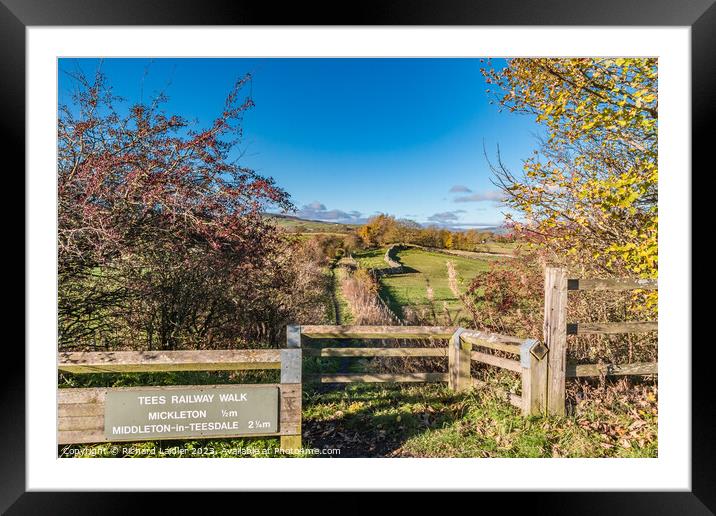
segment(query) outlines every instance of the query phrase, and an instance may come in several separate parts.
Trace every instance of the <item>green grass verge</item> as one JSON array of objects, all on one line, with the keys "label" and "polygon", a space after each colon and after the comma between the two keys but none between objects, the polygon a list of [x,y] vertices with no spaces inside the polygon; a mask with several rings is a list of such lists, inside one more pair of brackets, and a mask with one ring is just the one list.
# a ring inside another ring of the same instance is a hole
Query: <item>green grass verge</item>
[{"label": "green grass verge", "polygon": [[346,299],[343,294],[341,287],[341,281],[347,273],[345,269],[341,267],[335,267],[333,270],[333,277],[332,286],[337,306],[340,322],[344,325],[353,324],[354,318]]},{"label": "green grass verge", "polygon": [[657,457],[656,416],[652,413],[636,416],[628,410],[605,413],[600,403],[582,406],[574,416],[562,418],[523,418],[517,409],[506,403],[494,392],[484,389],[471,391],[465,394],[455,394],[442,385],[374,385],[356,384],[321,393],[307,394],[304,404],[304,441],[313,448],[340,448],[342,457]]}]

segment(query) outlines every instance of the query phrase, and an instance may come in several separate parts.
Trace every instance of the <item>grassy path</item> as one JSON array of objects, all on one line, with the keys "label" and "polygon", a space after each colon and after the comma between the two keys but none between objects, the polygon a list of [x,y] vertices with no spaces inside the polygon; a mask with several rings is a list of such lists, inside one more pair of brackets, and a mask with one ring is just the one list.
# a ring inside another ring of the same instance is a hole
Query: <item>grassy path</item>
[{"label": "grassy path", "polygon": [[334,305],[336,324],[340,325],[353,323],[354,319],[349,306],[342,292],[341,282],[346,272],[344,268],[337,266],[331,269],[332,277],[332,293],[331,293]]},{"label": "grassy path", "polygon": [[[334,316],[335,320],[334,324],[341,325],[352,323],[354,319],[347,302],[342,292],[341,282],[346,272],[344,268],[335,265],[331,267],[332,281],[332,287],[331,296],[334,308]],[[353,372],[352,370],[355,366],[355,360],[347,357],[337,358],[337,365],[334,372],[339,374]],[[351,342],[341,340],[331,344],[333,346],[349,346]]]},{"label": "grassy path", "polygon": [[339,325],[343,324],[342,320],[343,320],[342,312],[340,304],[338,300],[338,295],[337,291],[340,289],[340,285],[338,279],[336,275],[336,265],[330,266],[332,288],[331,289],[331,300],[333,307],[334,320],[334,324]]},{"label": "grassy path", "polygon": [[[458,315],[463,309],[462,303],[451,289],[448,275],[447,262],[452,262],[458,277],[458,289],[464,291],[472,279],[479,273],[488,269],[490,261],[499,258],[493,257],[460,256],[416,247],[409,247],[397,251],[396,256],[406,272],[398,274],[388,274],[380,277],[380,295],[391,310],[400,317],[404,317],[406,309],[426,310],[430,311],[434,308],[442,313],[446,307],[451,315]],[[362,268],[385,269],[390,268],[384,259],[385,247],[355,254]]]}]

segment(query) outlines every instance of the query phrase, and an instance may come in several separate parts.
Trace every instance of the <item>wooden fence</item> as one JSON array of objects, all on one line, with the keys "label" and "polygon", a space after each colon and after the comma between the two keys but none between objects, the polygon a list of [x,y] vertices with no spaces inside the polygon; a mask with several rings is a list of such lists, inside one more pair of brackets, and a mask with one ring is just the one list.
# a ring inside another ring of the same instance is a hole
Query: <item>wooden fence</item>
[{"label": "wooden fence", "polygon": [[[280,384],[256,384],[262,387],[274,386],[279,388],[278,431],[270,433],[251,433],[250,436],[280,436],[281,449],[297,449],[301,447],[302,349],[264,349],[138,352],[132,351],[104,352],[63,352],[59,354],[58,370],[72,373],[110,373],[145,372],[280,369]],[[110,440],[105,436],[105,400],[109,391],[139,391],[147,387],[133,387],[111,388],[58,388],[58,444],[106,442]],[[155,387],[151,388],[164,391],[169,395],[174,391],[183,391],[189,389],[211,389],[225,386],[214,385],[180,386]],[[241,436],[234,433],[223,435],[211,434],[211,438]]]},{"label": "wooden fence", "polygon": [[[473,361],[507,369],[523,375],[523,396],[502,391],[506,400],[519,408],[526,414],[534,414],[545,404],[537,399],[546,395],[546,387],[541,383],[546,376],[545,348],[538,341],[461,328],[434,326],[333,326],[311,325],[307,326],[289,326],[288,331],[289,339],[299,346],[303,337],[311,339],[353,339],[357,340],[378,339],[394,339],[403,341],[428,340],[446,340],[448,345],[437,347],[324,347],[312,352],[322,357],[429,357],[446,358],[448,363],[448,373],[422,372],[400,373],[362,373],[322,374],[318,377],[321,383],[383,382],[446,382],[452,390],[461,391],[484,383],[471,377],[471,365]],[[488,353],[496,351],[517,355],[518,359],[512,359]],[[313,353],[304,348],[306,355]],[[539,387],[532,388],[533,383]]]},{"label": "wooden fence", "polygon": [[565,411],[565,382],[567,377],[577,377],[611,375],[653,375],[658,373],[657,362],[622,364],[567,364],[567,345],[567,335],[608,334],[621,334],[658,331],[658,321],[635,321],[593,323],[567,322],[568,291],[614,291],[637,290],[657,290],[658,284],[656,279],[632,279],[628,278],[598,279],[568,278],[567,271],[561,268],[548,268],[545,270],[544,337],[545,345],[548,349],[547,394],[547,413],[553,415],[563,415]]},{"label": "wooden fence", "polygon": [[[471,362],[477,362],[508,370],[522,375],[522,395],[503,391],[504,399],[519,408],[526,415],[563,415],[565,411],[565,383],[567,377],[614,375],[657,375],[657,363],[605,364],[567,364],[567,335],[610,334],[657,331],[657,321],[586,323],[567,322],[568,291],[584,290],[620,291],[636,289],[656,290],[656,280],[606,279],[569,279],[564,269],[546,268],[545,276],[544,332],[542,341],[460,328],[436,326],[356,326],[292,325],[287,327],[287,348],[210,351],[104,352],[64,352],[59,355],[58,370],[72,373],[115,373],[138,372],[280,369],[280,384],[270,384],[279,388],[278,430],[270,433],[252,433],[251,436],[280,436],[282,449],[298,449],[301,445],[302,358],[303,354],[302,339],[394,339],[403,341],[428,340],[445,340],[447,345],[435,347],[417,346],[391,347],[327,347],[309,351],[323,357],[430,357],[447,359],[448,372],[323,374],[319,376],[322,383],[379,382],[446,382],[452,390],[462,391],[485,382],[471,378]],[[58,444],[102,442],[109,441],[105,433],[105,402],[108,392],[139,390],[144,387],[102,388],[64,388],[58,390]],[[158,388],[167,391],[219,387],[213,386],[167,386]],[[210,437],[238,437],[237,433]]]},{"label": "wooden fence", "polygon": [[453,390],[463,390],[473,385],[485,385],[479,380],[471,378],[471,365],[473,361],[509,370],[522,375],[522,395],[504,392],[505,399],[522,410],[524,415],[565,415],[565,378],[611,375],[655,375],[658,368],[656,362],[620,364],[579,364],[567,362],[567,335],[616,334],[657,331],[657,321],[586,323],[567,323],[568,292],[580,290],[620,291],[637,289],[656,290],[657,280],[641,279],[569,279],[565,269],[547,268],[545,272],[544,332],[542,341],[454,327],[414,326],[289,326],[289,340],[300,347],[302,337],[313,339],[344,339],[449,340],[449,345],[442,347],[325,347],[316,352],[322,357],[445,357],[448,361],[448,373],[421,372],[392,374],[356,373],[319,375],[321,383],[380,382],[446,382]]}]

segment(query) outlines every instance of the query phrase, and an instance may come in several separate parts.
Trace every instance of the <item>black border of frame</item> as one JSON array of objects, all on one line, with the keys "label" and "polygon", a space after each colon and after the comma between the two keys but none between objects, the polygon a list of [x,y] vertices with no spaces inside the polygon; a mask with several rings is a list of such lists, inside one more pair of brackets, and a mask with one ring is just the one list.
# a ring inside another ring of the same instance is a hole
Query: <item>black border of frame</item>
[{"label": "black border of frame", "polygon": [[[0,119],[2,156],[20,155],[14,170],[24,170],[25,106],[25,30],[26,26],[101,25],[430,25],[691,26],[692,53],[692,170],[700,164],[712,170],[710,130],[716,117],[716,57],[716,7],[713,0],[602,0],[596,3],[585,0],[365,0],[353,3],[254,2],[243,0],[205,0],[201,2],[182,2],[175,0],[0,0],[0,96],[3,115]],[[485,497],[509,497],[510,506],[539,507],[547,514],[650,514],[712,514],[716,509],[716,439],[708,422],[713,408],[713,388],[709,383],[713,359],[692,360],[692,492],[479,493],[479,505],[485,507]],[[4,361],[14,366],[2,368],[0,398],[0,447],[0,509],[11,514],[97,514],[124,513],[147,507],[148,498],[160,497],[166,511],[183,514],[190,508],[190,498],[183,494],[64,493],[48,492],[25,492],[25,354],[18,346],[4,346]],[[365,509],[369,506],[356,495],[342,495],[342,508]],[[311,503],[304,492],[291,495],[290,504]],[[423,503],[424,496],[414,496],[404,510]],[[227,502],[230,494],[214,494],[211,502]],[[711,305],[694,305],[699,316]],[[684,180],[693,182],[693,176],[684,170]],[[691,343],[668,343],[686,349]],[[713,346],[710,338],[705,346]]]}]

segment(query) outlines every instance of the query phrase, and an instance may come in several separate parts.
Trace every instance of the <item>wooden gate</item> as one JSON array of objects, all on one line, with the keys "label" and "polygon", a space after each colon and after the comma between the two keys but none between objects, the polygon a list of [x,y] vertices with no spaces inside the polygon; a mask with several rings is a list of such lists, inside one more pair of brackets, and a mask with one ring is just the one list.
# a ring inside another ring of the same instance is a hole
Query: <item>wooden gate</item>
[{"label": "wooden gate", "polygon": [[[446,341],[443,346],[357,347],[322,347],[316,350],[304,348],[304,354],[325,357],[441,357],[447,359],[448,372],[372,373],[322,374],[318,377],[321,383],[386,382],[445,382],[452,390],[463,391],[474,385],[483,387],[485,383],[471,377],[471,361],[479,362],[519,373],[522,378],[522,395],[501,391],[504,399],[522,410],[525,415],[543,414],[546,409],[546,348],[535,340],[455,327],[429,326],[343,326],[310,325],[306,326],[289,326],[287,332],[291,345],[300,346],[304,338],[313,340],[342,339],[366,340],[371,339],[393,339],[412,342],[417,340]],[[517,356],[511,359],[496,355],[495,351]]]}]

